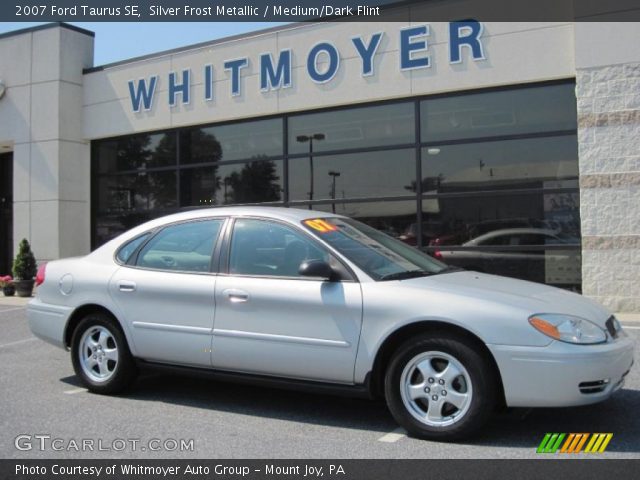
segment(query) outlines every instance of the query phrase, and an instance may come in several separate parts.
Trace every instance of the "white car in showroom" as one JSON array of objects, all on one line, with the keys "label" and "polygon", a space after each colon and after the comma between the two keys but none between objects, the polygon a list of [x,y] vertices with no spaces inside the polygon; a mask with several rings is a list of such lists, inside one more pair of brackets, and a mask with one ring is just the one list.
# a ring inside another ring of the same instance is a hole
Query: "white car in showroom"
[{"label": "white car in showroom", "polygon": [[633,343],[607,309],[577,294],[544,285],[452,268],[409,246],[355,220],[324,212],[271,207],[225,207],[185,212],[150,221],[123,234],[84,257],[49,262],[39,270],[37,294],[27,307],[30,326],[35,335],[69,351],[76,374],[91,392],[108,394],[120,392],[132,382],[140,365],[163,365],[210,373],[213,377],[255,382],[264,385],[302,387],[322,392],[337,392],[385,398],[393,417],[411,434],[425,439],[458,440],[478,430],[497,407],[560,407],[589,404],[604,400],[621,387],[633,361]]}]

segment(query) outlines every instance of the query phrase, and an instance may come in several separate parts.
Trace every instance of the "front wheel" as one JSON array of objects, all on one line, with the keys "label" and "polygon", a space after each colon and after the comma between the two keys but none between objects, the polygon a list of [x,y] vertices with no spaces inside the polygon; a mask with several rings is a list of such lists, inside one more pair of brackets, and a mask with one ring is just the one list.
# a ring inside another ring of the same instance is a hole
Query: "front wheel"
[{"label": "front wheel", "polygon": [[385,380],[385,393],[389,408],[396,421],[412,435],[420,438],[445,441],[462,439],[477,431],[487,420],[492,413],[496,400],[496,379],[492,367],[483,354],[477,351],[473,344],[460,336],[444,333],[437,333],[430,335],[424,334],[406,341],[394,354],[387,370]]},{"label": "front wheel", "polygon": [[134,379],[136,375],[136,366],[127,344],[126,339],[118,323],[109,315],[102,313],[92,313],[82,319],[73,333],[71,347],[72,363],[76,374],[90,391],[97,393],[108,394],[118,393],[127,387]]}]

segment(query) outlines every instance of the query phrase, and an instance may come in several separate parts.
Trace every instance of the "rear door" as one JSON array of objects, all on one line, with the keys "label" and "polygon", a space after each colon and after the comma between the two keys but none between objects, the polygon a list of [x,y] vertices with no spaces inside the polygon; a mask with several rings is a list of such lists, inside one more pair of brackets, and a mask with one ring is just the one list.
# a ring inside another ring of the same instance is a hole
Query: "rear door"
[{"label": "rear door", "polygon": [[212,256],[225,220],[220,218],[210,218],[169,225],[153,235],[115,274],[110,281],[110,293],[120,309],[122,317],[129,323],[137,356],[143,359],[167,363],[210,367],[210,351],[215,305],[215,287],[216,277],[212,267]]}]

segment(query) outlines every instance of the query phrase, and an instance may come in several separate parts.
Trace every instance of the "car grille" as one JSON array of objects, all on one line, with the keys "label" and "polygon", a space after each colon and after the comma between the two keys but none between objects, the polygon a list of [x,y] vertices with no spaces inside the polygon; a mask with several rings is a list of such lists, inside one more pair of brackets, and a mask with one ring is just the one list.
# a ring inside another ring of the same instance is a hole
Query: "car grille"
[{"label": "car grille", "polygon": [[607,320],[605,325],[607,330],[610,335],[614,339],[618,337],[618,331],[616,328],[616,320],[614,316],[612,315]]}]

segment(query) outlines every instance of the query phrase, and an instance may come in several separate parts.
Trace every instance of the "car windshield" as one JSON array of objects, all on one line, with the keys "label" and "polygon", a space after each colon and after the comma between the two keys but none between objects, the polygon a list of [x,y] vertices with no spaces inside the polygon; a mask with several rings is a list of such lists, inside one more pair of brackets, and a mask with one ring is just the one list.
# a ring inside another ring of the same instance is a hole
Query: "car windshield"
[{"label": "car windshield", "polygon": [[304,220],[303,224],[308,230],[341,253],[376,281],[397,280],[443,273],[450,270],[447,266],[422,252],[360,222],[351,219],[335,217]]}]

